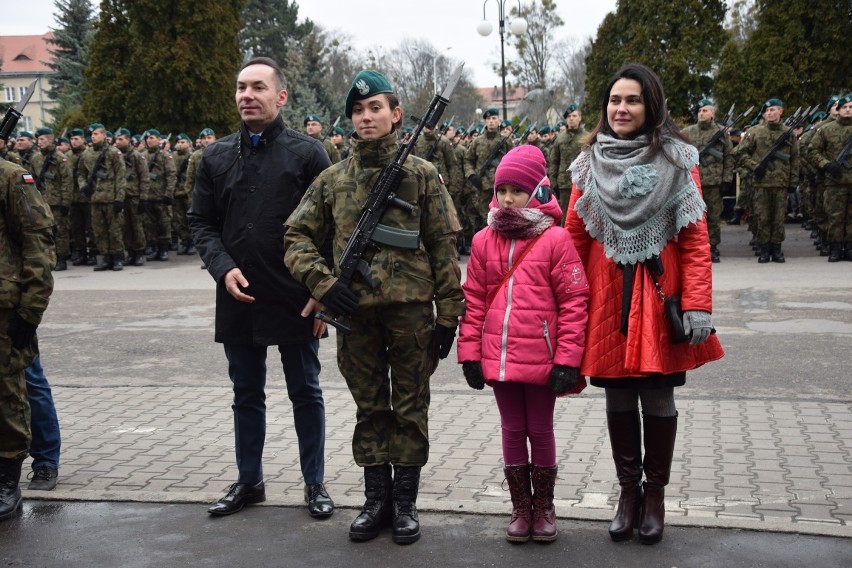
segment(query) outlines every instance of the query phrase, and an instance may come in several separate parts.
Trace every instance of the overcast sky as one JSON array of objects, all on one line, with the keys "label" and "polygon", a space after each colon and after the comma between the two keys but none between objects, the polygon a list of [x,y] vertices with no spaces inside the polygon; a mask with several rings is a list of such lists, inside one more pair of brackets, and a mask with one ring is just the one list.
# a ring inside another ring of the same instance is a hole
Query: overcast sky
[{"label": "overcast sky", "polygon": [[[393,49],[405,38],[427,38],[438,52],[458,60],[464,60],[478,87],[489,87],[499,83],[499,76],[492,71],[492,65],[500,62],[500,40],[497,32],[498,12],[498,0],[485,0],[485,18],[492,22],[494,30],[488,37],[481,37],[475,29],[483,17],[483,2],[479,0],[403,0],[381,4],[360,4],[352,0],[303,0],[298,3],[300,20],[308,18],[329,30],[339,30],[349,35],[358,51],[372,48]],[[0,15],[0,35],[28,35],[45,33],[56,25],[53,14],[55,8],[54,0],[4,0]],[[615,9],[616,0],[557,0],[557,10],[566,24],[558,30],[555,39],[574,38],[578,40],[594,36],[605,15]],[[507,11],[518,3],[507,0],[506,5]],[[507,58],[513,54],[507,46]],[[100,3],[93,0],[93,6]]]}]

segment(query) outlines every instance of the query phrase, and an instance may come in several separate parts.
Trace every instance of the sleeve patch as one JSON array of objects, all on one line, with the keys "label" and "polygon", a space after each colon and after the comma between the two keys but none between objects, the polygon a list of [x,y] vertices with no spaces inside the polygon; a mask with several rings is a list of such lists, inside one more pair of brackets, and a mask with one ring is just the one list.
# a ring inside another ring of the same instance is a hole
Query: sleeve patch
[{"label": "sleeve patch", "polygon": [[34,184],[34,180],[31,174],[27,173],[21,175],[24,183],[29,184]]}]

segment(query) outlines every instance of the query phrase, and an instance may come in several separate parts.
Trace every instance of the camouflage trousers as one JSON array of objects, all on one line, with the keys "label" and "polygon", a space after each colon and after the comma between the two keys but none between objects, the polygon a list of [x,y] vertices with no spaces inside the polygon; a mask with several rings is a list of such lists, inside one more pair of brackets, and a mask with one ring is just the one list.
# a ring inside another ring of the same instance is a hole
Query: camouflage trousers
[{"label": "camouflage trousers", "polygon": [[30,407],[28,401],[24,369],[33,362],[37,353],[37,339],[33,340],[32,344],[23,350],[13,350],[9,338],[6,333],[13,311],[9,309],[0,309],[0,458],[22,460],[27,457],[31,439],[30,422]]},{"label": "camouflage trousers", "polygon": [[145,221],[145,228],[146,242],[150,246],[169,244],[171,240],[171,206],[166,204],[161,201],[148,201],[147,210]]},{"label": "camouflage trousers", "polygon": [[90,242],[91,236],[91,212],[89,203],[74,203],[71,207],[69,215],[71,247],[75,250],[84,253],[88,247],[94,247],[94,243]]},{"label": "camouflage trousers", "polygon": [[567,187],[560,187],[558,191],[557,201],[561,209],[563,215],[559,225],[564,226],[564,222],[566,217],[567,209],[570,199],[572,190],[572,186],[570,185]]},{"label": "camouflage trousers", "polygon": [[57,254],[58,258],[62,259],[70,256],[70,225],[69,214],[63,215],[59,210],[58,206],[52,206],[51,208],[56,224],[56,230],[55,239]]},{"label": "camouflage trousers", "polygon": [[814,206],[812,219],[815,226],[823,237],[825,237],[828,230],[829,217],[825,207],[825,194],[826,188],[824,182],[819,181],[814,188],[813,199]]},{"label": "camouflage trousers", "polygon": [[494,187],[488,187],[480,191],[477,189],[478,197],[477,212],[478,216],[476,230],[477,231],[485,227],[487,223],[488,214],[490,210],[490,206],[491,202],[494,197]]},{"label": "camouflage trousers", "polygon": [[814,192],[815,194],[814,186],[808,183],[806,183],[801,186],[802,200],[802,213],[805,219],[812,219],[814,207]]},{"label": "camouflage trousers", "polygon": [[177,236],[184,242],[191,240],[191,235],[189,230],[189,226],[186,214],[191,202],[190,195],[174,196],[174,202],[172,206],[172,215],[171,222],[172,234]]},{"label": "camouflage trousers", "polygon": [[702,186],[703,198],[707,208],[706,213],[706,219],[709,237],[709,243],[714,246],[720,244],[721,232],[721,218],[723,206],[723,201],[720,186]]},{"label": "camouflage trousers", "polygon": [[479,213],[477,207],[477,190],[468,183],[466,181],[461,190],[457,190],[454,195],[452,195],[454,203],[462,229],[462,235],[467,246],[469,246],[473,236],[476,232],[479,221]]},{"label": "camouflage trousers", "polygon": [[145,240],[144,219],[144,214],[139,213],[138,209],[140,197],[126,197],[125,201],[123,238],[125,249],[129,251],[138,252],[144,251],[146,244]]},{"label": "camouflage trousers", "polygon": [[366,467],[391,463],[402,466],[420,467],[426,464],[429,455],[428,414],[430,399],[430,378],[437,366],[438,359],[431,355],[429,347],[434,324],[432,303],[406,303],[358,310],[352,317],[352,331],[350,335],[337,334],[338,366],[346,381],[357,407],[356,420],[352,443],[354,460],[358,466]]},{"label": "camouflage trousers", "polygon": [[761,244],[781,244],[785,238],[785,222],[787,207],[787,187],[772,187],[754,186],[753,191],[753,206],[757,221],[756,243]]},{"label": "camouflage trousers", "polygon": [[827,238],[829,242],[835,243],[852,241],[852,186],[826,185],[823,200],[825,212],[828,218],[827,233]]},{"label": "camouflage trousers", "polygon": [[124,250],[123,235],[123,229],[124,221],[123,212],[115,212],[113,203],[91,203],[92,227],[93,235],[98,251],[104,255],[110,255],[123,254]]}]

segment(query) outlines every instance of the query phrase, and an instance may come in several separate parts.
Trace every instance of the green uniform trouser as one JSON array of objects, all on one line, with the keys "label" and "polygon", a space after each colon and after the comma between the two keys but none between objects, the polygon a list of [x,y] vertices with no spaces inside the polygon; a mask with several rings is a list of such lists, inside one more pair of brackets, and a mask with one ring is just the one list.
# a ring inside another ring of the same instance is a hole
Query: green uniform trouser
[{"label": "green uniform trouser", "polygon": [[768,244],[781,244],[785,238],[785,221],[787,206],[787,187],[769,187],[755,186],[753,190],[753,197],[754,209],[757,215],[757,225],[756,242],[761,245]]},{"label": "green uniform trouser", "polygon": [[30,422],[30,407],[28,401],[24,370],[35,358],[37,351],[37,342],[35,338],[29,347],[23,350],[13,350],[9,338],[6,334],[13,311],[9,309],[0,309],[0,457],[20,461],[27,457],[31,439]]},{"label": "green uniform trouser", "polygon": [[140,197],[125,197],[123,241],[126,249],[137,253],[144,251],[146,245],[144,225],[144,215],[138,212]]},{"label": "green uniform trouser", "polygon": [[87,235],[91,235],[91,212],[89,203],[74,203],[71,207],[69,215],[72,246],[75,250],[85,254],[87,249]]},{"label": "green uniform trouser", "polygon": [[172,229],[172,234],[178,236],[182,242],[188,242],[191,238],[188,222],[186,214],[190,205],[190,195],[183,195],[181,196],[175,196],[172,208],[172,219],[171,223]]},{"label": "green uniform trouser", "polygon": [[814,190],[814,198],[813,223],[822,237],[827,237],[828,225],[829,221],[828,214],[825,208],[825,193],[826,187],[824,181],[818,180]]},{"label": "green uniform trouser", "polygon": [[459,197],[460,202],[457,206],[457,213],[463,229],[463,235],[465,243],[469,247],[473,237],[479,227],[480,221],[480,217],[478,209],[478,190],[472,186],[469,182],[465,181],[462,192]]},{"label": "green uniform trouser", "polygon": [[832,243],[849,242],[852,238],[852,186],[827,185],[824,192],[824,209],[828,218],[827,235],[828,241]]},{"label": "green uniform trouser", "polygon": [[709,237],[709,243],[714,246],[720,244],[721,232],[721,218],[723,206],[723,201],[720,186],[707,186],[702,188],[703,198],[707,208],[706,213],[706,219]]},{"label": "green uniform trouser", "polygon": [[100,253],[104,255],[110,255],[123,254],[124,250],[123,235],[123,212],[115,212],[113,203],[91,203],[92,229],[96,245]]},{"label": "green uniform trouser", "polygon": [[56,223],[56,233],[55,240],[57,256],[60,260],[70,256],[70,224],[69,215],[62,215],[58,206],[50,206]]},{"label": "green uniform trouser", "polygon": [[358,466],[373,466],[389,463],[409,467],[420,467],[426,464],[429,455],[428,412],[430,397],[430,377],[437,366],[437,358],[431,355],[429,347],[434,326],[432,303],[405,303],[358,310],[352,317],[352,333],[347,336],[337,333],[338,366],[346,381],[357,407],[356,422],[352,443],[354,460]]},{"label": "green uniform trouser", "polygon": [[566,217],[567,208],[570,200],[572,190],[572,186],[570,185],[567,187],[560,187],[558,191],[559,194],[557,198],[558,203],[562,212],[562,218],[559,222],[560,226],[564,226],[564,222]]},{"label": "green uniform trouser", "polygon": [[166,204],[161,201],[149,201],[147,208],[145,230],[147,243],[150,247],[157,244],[162,245],[168,245],[171,240],[171,206]]}]

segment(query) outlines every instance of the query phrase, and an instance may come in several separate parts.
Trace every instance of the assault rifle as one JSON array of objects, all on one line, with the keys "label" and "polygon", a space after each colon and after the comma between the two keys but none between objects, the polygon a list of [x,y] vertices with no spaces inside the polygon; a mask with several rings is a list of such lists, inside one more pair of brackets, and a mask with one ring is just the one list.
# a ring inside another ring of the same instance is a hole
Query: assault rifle
[{"label": "assault rifle", "polygon": [[521,137],[519,141],[519,145],[521,145],[525,143],[528,138],[529,134],[536,128],[537,124],[538,123],[533,123],[527,127],[525,131]]},{"label": "assault rifle", "polygon": [[7,110],[0,126],[0,139],[6,142],[22,116],[22,112],[28,103],[34,91],[37,80],[33,80],[18,105],[11,107]]},{"label": "assault rifle", "polygon": [[426,160],[431,162],[437,150],[441,140],[453,122],[455,116],[454,114],[451,118],[439,132],[437,133],[435,141],[430,148],[425,157]]},{"label": "assault rifle", "polygon": [[[468,136],[471,131],[474,127],[476,123],[474,122],[473,122],[466,128],[464,136]],[[457,145],[461,142],[462,137],[459,137],[456,141],[452,143],[452,147],[456,149]]]},{"label": "assault rifle", "polygon": [[846,141],[844,147],[840,151],[835,160],[839,164],[844,168],[848,169],[852,169],[852,163],[850,163],[850,157],[852,157],[852,136]]},{"label": "assault rifle", "polygon": [[322,140],[323,142],[332,134],[334,130],[338,125],[340,121],[341,117],[339,116],[338,116],[334,123],[331,126],[326,132],[323,137]]},{"label": "assault rifle", "polygon": [[[419,120],[408,141],[400,145],[392,161],[383,168],[373,186],[362,209],[357,225],[350,236],[338,262],[339,271],[338,281],[348,287],[356,274],[360,274],[364,281],[372,286],[372,277],[370,265],[364,257],[368,249],[379,249],[384,245],[407,249],[417,249],[419,245],[419,232],[406,230],[385,226],[380,223],[387,209],[392,206],[413,214],[418,207],[396,197],[396,192],[403,178],[403,166],[424,127],[435,128],[460,78],[464,64],[462,63],[456,68],[443,92],[434,96],[426,113]],[[351,333],[351,324],[329,316],[323,311],[319,311],[315,317],[333,326],[344,335]]]},{"label": "assault rifle", "polygon": [[491,165],[497,165],[492,163],[497,157],[499,152],[508,141],[512,139],[514,135],[519,129],[527,120],[527,116],[524,116],[506,137],[503,137],[495,146],[486,158],[477,174],[479,178],[482,178]]},{"label": "assault rifle", "polygon": [[719,150],[715,149],[715,145],[722,139],[735,124],[751,113],[754,107],[752,106],[732,119],[732,115],[734,108],[733,104],[727,113],[720,123],[723,128],[717,131],[703,147],[699,149],[699,163],[704,166],[704,159],[707,154],[719,160],[723,160],[723,154]]},{"label": "assault rifle", "polygon": [[816,105],[807,109],[803,112],[801,107],[783,123],[788,129],[784,131],[761,159],[749,175],[753,175],[756,170],[771,171],[775,169],[774,162],[775,158],[784,161],[789,161],[790,157],[788,153],[780,151],[784,146],[789,144],[789,139],[795,128],[807,123],[812,113],[816,111],[818,107]]}]

